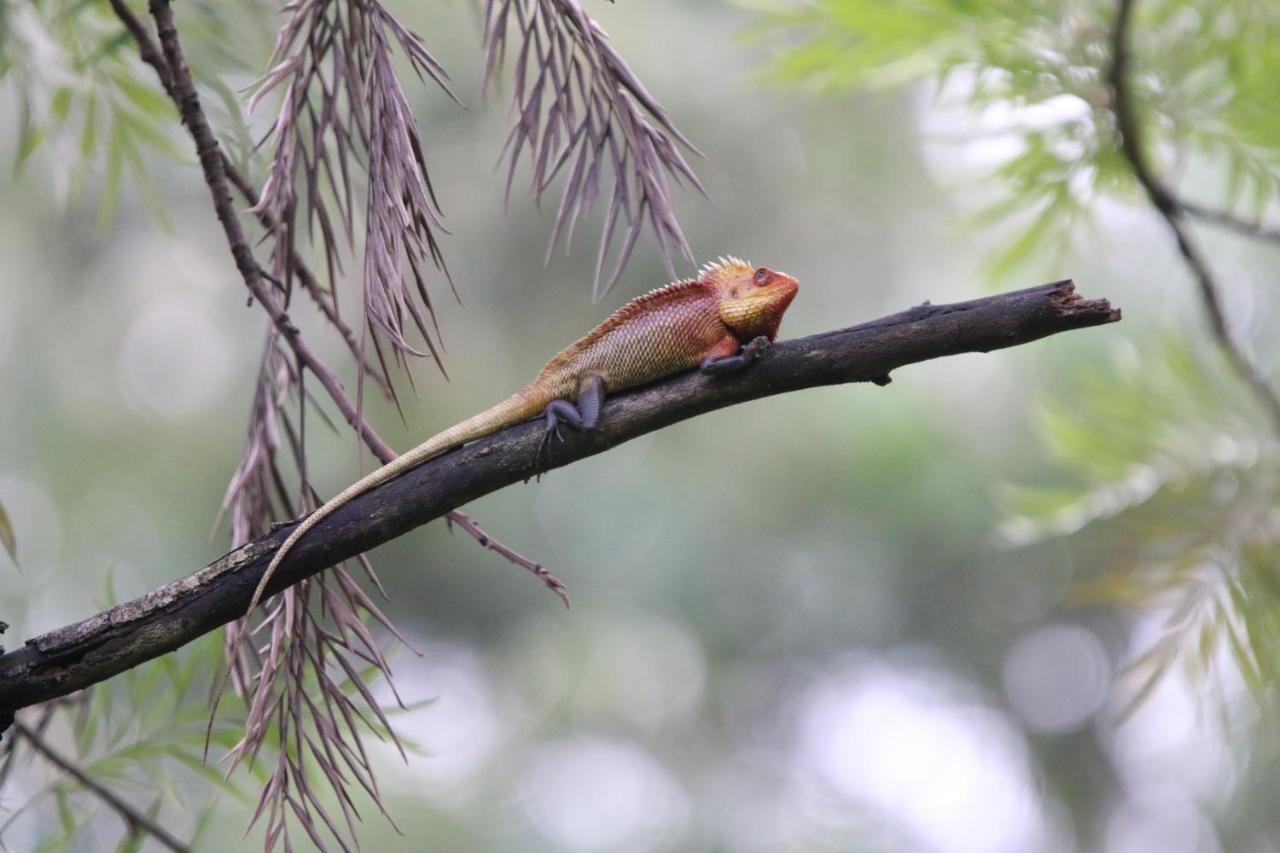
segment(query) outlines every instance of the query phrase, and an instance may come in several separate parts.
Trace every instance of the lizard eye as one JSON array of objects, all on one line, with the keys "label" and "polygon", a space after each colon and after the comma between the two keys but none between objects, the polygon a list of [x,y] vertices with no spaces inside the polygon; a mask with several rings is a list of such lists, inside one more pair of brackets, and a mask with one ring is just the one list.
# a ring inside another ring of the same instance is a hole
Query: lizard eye
[{"label": "lizard eye", "polygon": [[756,270],[754,276],[754,281],[757,286],[762,286],[766,283],[769,274],[767,269],[762,267]]}]

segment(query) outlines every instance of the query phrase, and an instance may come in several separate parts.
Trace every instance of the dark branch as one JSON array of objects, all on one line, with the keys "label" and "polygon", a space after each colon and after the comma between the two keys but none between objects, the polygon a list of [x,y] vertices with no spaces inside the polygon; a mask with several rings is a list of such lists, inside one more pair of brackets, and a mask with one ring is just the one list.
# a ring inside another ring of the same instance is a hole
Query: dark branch
[{"label": "dark branch", "polygon": [[13,725],[15,732],[29,743],[33,750],[102,801],[120,816],[125,823],[129,836],[146,833],[167,849],[181,853],[188,853],[192,848],[180,841],[148,816],[121,798],[113,791],[96,780],[80,766],[51,748],[43,738],[20,721],[16,721]]},{"label": "dark branch", "polygon": [[[539,454],[543,427],[536,421],[518,425],[437,458],[339,509],[299,542],[266,591],[272,593],[400,535],[481,496],[543,472],[604,451],[633,438],[715,409],[797,389],[854,382],[883,382],[896,368],[960,353],[983,352],[1019,345],[1061,332],[1115,322],[1121,314],[1104,300],[1080,299],[1070,280],[962,303],[919,307],[859,326],[779,343],[743,374],[715,379],[691,372],[611,398],[595,432],[570,434],[548,454]],[[287,525],[150,594],[28,641],[24,647],[0,657],[0,724],[14,710],[72,692],[175,649],[243,615],[267,563],[290,530]]]},{"label": "dark branch", "polygon": [[1188,212],[1156,173],[1147,158],[1147,151],[1130,86],[1130,56],[1128,46],[1134,4],[1134,0],[1119,0],[1116,18],[1112,32],[1112,60],[1108,75],[1120,149],[1153,205],[1164,219],[1175,238],[1180,252],[1193,275],[1211,329],[1230,365],[1245,382],[1264,409],[1276,429],[1280,432],[1280,397],[1250,360],[1230,332],[1221,300],[1219,287],[1205,259],[1191,239],[1184,221]]}]

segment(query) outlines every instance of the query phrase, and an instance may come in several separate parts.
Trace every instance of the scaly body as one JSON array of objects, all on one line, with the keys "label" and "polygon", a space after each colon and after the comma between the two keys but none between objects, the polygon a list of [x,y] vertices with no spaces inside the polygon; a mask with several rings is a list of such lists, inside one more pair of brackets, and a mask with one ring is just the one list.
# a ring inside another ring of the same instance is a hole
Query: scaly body
[{"label": "scaly body", "polygon": [[356,497],[442,453],[539,415],[545,415],[549,434],[561,421],[577,429],[594,428],[606,392],[612,393],[697,367],[711,374],[728,372],[748,365],[776,335],[783,315],[799,288],[795,278],[764,268],[755,268],[735,258],[723,259],[704,268],[698,278],[672,284],[634,299],[551,360],[530,384],[499,404],[436,435],[348,487],[304,519],[279,548],[257,586],[249,611],[255,608],[270,578],[295,543],[323,518]]}]

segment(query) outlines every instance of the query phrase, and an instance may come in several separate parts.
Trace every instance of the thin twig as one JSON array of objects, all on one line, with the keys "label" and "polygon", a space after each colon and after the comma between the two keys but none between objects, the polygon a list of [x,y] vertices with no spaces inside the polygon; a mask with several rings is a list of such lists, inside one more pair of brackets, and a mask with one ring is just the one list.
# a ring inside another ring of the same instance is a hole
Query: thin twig
[{"label": "thin twig", "polygon": [[[73,700],[68,697],[59,697],[41,705],[41,712],[33,733],[38,737],[42,737],[59,705],[72,704]],[[19,738],[10,738],[6,746],[3,763],[0,767],[0,789],[2,789],[17,761]]]},{"label": "thin twig", "polygon": [[[601,452],[639,436],[719,408],[789,391],[852,382],[886,383],[890,373],[906,365],[967,352],[986,352],[1021,345],[1053,334],[1115,322],[1121,315],[1104,300],[1083,300],[1068,281],[951,305],[927,305],[862,325],[775,344],[754,366],[733,377],[710,378],[692,371],[610,398],[594,431],[567,433],[551,454],[542,452],[543,426],[538,420],[518,425],[439,457],[365,494],[320,522],[296,547],[266,590],[269,595],[494,491]],[[243,615],[262,573],[291,528],[288,524],[143,597],[36,638],[0,658],[0,724],[6,713],[88,686],[179,647]]]},{"label": "thin twig", "polygon": [[1212,208],[1193,202],[1177,199],[1178,203],[1185,213],[1209,223],[1215,224],[1249,237],[1280,243],[1280,228],[1250,221],[1229,212]]},{"label": "thin twig", "polygon": [[476,539],[479,544],[499,554],[509,561],[530,571],[552,591],[560,597],[566,608],[571,607],[566,585],[561,580],[551,573],[540,563],[531,560],[491,537],[467,514],[454,510],[445,517],[450,527],[456,524]]},{"label": "thin twig", "polygon": [[27,741],[36,752],[102,801],[122,818],[131,837],[141,832],[149,835],[166,848],[179,853],[189,853],[191,848],[176,838],[147,815],[140,811],[96,780],[76,763],[51,748],[42,737],[19,720],[14,720],[13,727],[15,733]]},{"label": "thin twig", "polygon": [[1184,222],[1187,210],[1164,184],[1149,163],[1129,84],[1130,55],[1128,45],[1134,0],[1119,0],[1112,36],[1112,59],[1108,74],[1120,150],[1129,163],[1136,178],[1174,235],[1180,252],[1192,272],[1212,332],[1231,366],[1246,383],[1265,410],[1276,430],[1280,432],[1280,397],[1232,337],[1221,301],[1220,289],[1206,261],[1191,239]]}]

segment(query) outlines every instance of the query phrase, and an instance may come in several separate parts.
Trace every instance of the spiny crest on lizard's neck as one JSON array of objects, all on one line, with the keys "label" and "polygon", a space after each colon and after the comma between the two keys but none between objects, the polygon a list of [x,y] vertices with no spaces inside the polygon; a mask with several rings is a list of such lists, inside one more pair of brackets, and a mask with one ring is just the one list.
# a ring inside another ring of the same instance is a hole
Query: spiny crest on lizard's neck
[{"label": "spiny crest on lizard's neck", "polygon": [[737,277],[751,275],[753,268],[750,262],[731,256],[722,256],[715,261],[704,264],[693,278],[681,279],[652,290],[637,297],[624,308],[634,305],[654,302],[672,298],[681,298],[704,291],[706,285],[719,286],[727,284]]},{"label": "spiny crest on lizard's neck", "polygon": [[710,284],[720,285],[739,277],[751,275],[753,268],[750,263],[734,256],[722,256],[715,261],[706,264],[698,271],[698,278]]}]

